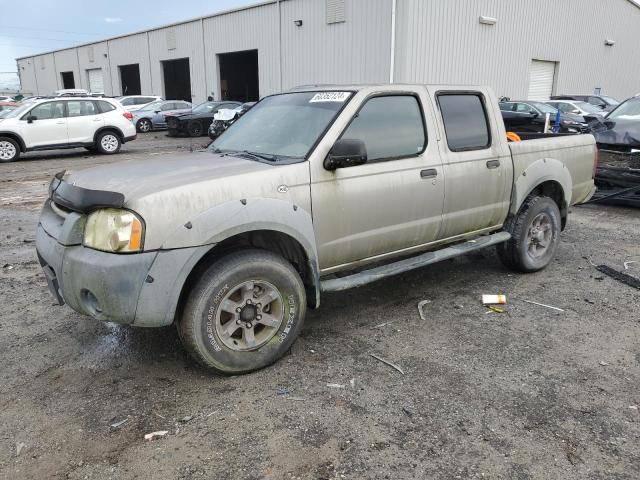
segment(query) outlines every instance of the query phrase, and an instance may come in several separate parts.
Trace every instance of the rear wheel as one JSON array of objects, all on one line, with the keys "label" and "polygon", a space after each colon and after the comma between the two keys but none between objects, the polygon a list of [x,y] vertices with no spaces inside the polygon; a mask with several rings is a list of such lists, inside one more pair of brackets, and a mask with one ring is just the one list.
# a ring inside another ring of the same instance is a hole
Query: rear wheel
[{"label": "rear wheel", "polygon": [[20,149],[19,145],[16,141],[11,138],[5,137],[0,137],[0,162],[9,162],[14,161],[18,159],[20,155]]},{"label": "rear wheel", "polygon": [[271,252],[254,249],[232,253],[211,265],[203,274],[189,295],[178,324],[179,334],[186,348],[197,361],[209,368],[225,374],[247,373],[270,365],[284,355],[291,346],[302,328],[306,309],[306,299],[304,287],[300,276],[289,262]]},{"label": "rear wheel", "polygon": [[203,130],[202,125],[199,121],[193,121],[189,123],[188,128],[188,132],[191,137],[197,137],[202,135],[203,134]]},{"label": "rear wheel", "polygon": [[103,154],[115,154],[120,150],[121,146],[121,141],[119,136],[115,132],[111,131],[107,131],[99,134],[97,137],[95,146],[98,151]]},{"label": "rear wheel", "polygon": [[526,199],[517,215],[509,218],[505,224],[505,229],[513,236],[510,240],[497,246],[499,257],[506,266],[514,270],[527,273],[543,269],[550,263],[558,247],[561,228],[561,215],[557,204],[553,199],[542,196],[532,195]]},{"label": "rear wheel", "polygon": [[136,126],[138,131],[144,133],[151,131],[152,127],[151,121],[147,119],[142,119],[137,122]]}]

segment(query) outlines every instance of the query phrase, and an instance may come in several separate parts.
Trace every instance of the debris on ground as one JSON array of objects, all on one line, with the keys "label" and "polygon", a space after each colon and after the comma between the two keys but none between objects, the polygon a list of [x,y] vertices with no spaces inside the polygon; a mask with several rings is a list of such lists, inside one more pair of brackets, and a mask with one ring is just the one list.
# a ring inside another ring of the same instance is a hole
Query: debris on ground
[{"label": "debris on ground", "polygon": [[640,289],[640,280],[634,277],[624,273],[618,271],[606,265],[600,265],[596,267],[598,271],[616,280],[633,288]]},{"label": "debris on ground", "polygon": [[431,300],[423,300],[418,303],[417,307],[420,317],[423,321],[426,321],[427,320],[424,314],[423,309],[424,305],[430,304],[431,302]]},{"label": "debris on ground", "polygon": [[639,408],[638,405],[632,405],[628,407],[630,408],[628,409],[636,410],[637,412]]},{"label": "debris on ground", "polygon": [[370,354],[371,356],[372,357],[389,366],[393,368],[399,372],[404,376],[404,372],[401,367],[389,361],[385,360],[385,359],[374,354]]},{"label": "debris on ground", "polygon": [[413,415],[412,411],[405,407],[401,408],[407,417],[412,417]]},{"label": "debris on ground", "polygon": [[486,313],[492,313],[490,312],[497,313],[504,313],[505,311],[505,310],[499,307],[497,307],[493,305],[487,305],[487,307],[490,311]]},{"label": "debris on ground", "polygon": [[278,387],[276,391],[276,394],[279,396],[288,396],[289,394],[290,393],[288,388],[284,387]]},{"label": "debris on ground", "polygon": [[604,361],[600,361],[599,364],[602,366],[607,366],[610,364]]},{"label": "debris on ground", "polygon": [[168,431],[157,431],[146,434],[145,433],[144,439],[149,441],[154,439],[161,438],[168,434]]},{"label": "debris on ground", "polygon": [[640,262],[637,261],[628,261],[623,263],[625,271],[626,270],[628,270],[630,265],[635,264]]},{"label": "debris on ground", "polygon": [[111,428],[116,429],[123,425],[130,420],[128,419],[130,418],[125,418],[124,420],[114,423],[110,425]]},{"label": "debris on ground", "polygon": [[482,301],[483,305],[503,305],[507,303],[506,296],[507,295],[489,295],[483,294],[482,297]]},{"label": "debris on ground", "polygon": [[390,325],[394,322],[384,322],[386,323],[382,323],[372,327],[370,328],[374,329],[379,329],[385,326]]},{"label": "debris on ground", "polygon": [[14,268],[13,265],[8,264],[4,264],[2,268],[6,270],[10,270]]},{"label": "debris on ground", "polygon": [[341,384],[333,383],[327,383],[326,386],[330,388],[337,388],[341,389],[345,388],[345,385]]},{"label": "debris on ground", "polygon": [[22,442],[20,442],[16,444],[16,456],[19,456],[24,449],[26,448],[26,444]]},{"label": "debris on ground", "polygon": [[527,300],[523,300],[524,302],[535,305],[555,310],[561,312],[565,312],[565,310],[561,309],[561,308],[545,304],[540,303],[533,301]]},{"label": "debris on ground", "polygon": [[192,415],[188,415],[179,420],[183,423],[186,423],[192,420],[193,418],[193,416]]},{"label": "debris on ground", "polygon": [[355,378],[352,378],[349,383],[350,383],[351,388],[355,388]]}]

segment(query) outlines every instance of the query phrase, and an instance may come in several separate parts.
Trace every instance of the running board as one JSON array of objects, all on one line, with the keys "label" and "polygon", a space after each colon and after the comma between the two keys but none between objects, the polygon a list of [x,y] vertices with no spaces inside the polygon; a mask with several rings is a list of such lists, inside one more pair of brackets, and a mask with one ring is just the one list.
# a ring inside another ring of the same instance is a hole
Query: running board
[{"label": "running board", "polygon": [[439,262],[507,241],[511,238],[511,234],[507,232],[499,232],[486,236],[482,236],[472,240],[452,246],[399,261],[367,270],[348,276],[321,281],[321,291],[326,292],[336,292],[362,286],[378,280],[406,272]]}]

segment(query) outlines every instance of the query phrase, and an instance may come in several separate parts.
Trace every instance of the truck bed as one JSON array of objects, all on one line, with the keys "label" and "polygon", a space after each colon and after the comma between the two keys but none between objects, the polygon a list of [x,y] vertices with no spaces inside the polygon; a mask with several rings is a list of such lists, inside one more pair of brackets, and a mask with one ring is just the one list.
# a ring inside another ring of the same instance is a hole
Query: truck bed
[{"label": "truck bed", "polygon": [[526,140],[518,142],[512,142],[508,144],[512,154],[514,170],[514,180],[518,179],[533,163],[541,159],[553,159],[559,161],[567,168],[572,180],[572,187],[571,204],[582,203],[590,199],[595,190],[593,186],[593,176],[594,160],[597,153],[595,138],[589,134],[581,135],[565,135]]}]

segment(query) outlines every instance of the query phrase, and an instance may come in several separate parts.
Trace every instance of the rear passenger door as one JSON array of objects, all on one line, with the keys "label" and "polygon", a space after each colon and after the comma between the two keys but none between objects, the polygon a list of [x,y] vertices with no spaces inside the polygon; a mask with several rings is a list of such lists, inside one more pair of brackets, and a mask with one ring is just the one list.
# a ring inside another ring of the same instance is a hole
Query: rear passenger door
[{"label": "rear passenger door", "polygon": [[104,117],[98,110],[95,102],[88,100],[71,100],[67,102],[69,143],[78,143],[87,144],[93,142],[96,131],[105,124]]},{"label": "rear passenger door", "polygon": [[512,180],[512,166],[510,152],[507,146],[504,127],[497,119],[485,92],[479,91],[433,91],[432,95],[437,106],[441,128],[442,140],[439,144],[444,166],[445,194],[441,238],[450,238],[472,232],[500,227],[506,217],[510,202],[510,187]]},{"label": "rear passenger door", "polygon": [[410,91],[391,94],[373,95],[365,99],[338,138],[363,140],[367,149],[368,161],[363,165],[326,171],[321,162],[313,162],[311,187],[314,225],[321,269],[326,273],[348,267],[355,262],[429,243],[438,237],[441,222],[444,187],[441,164],[435,140],[428,141],[427,126],[434,127],[431,111],[424,112],[422,106],[423,96]]}]

